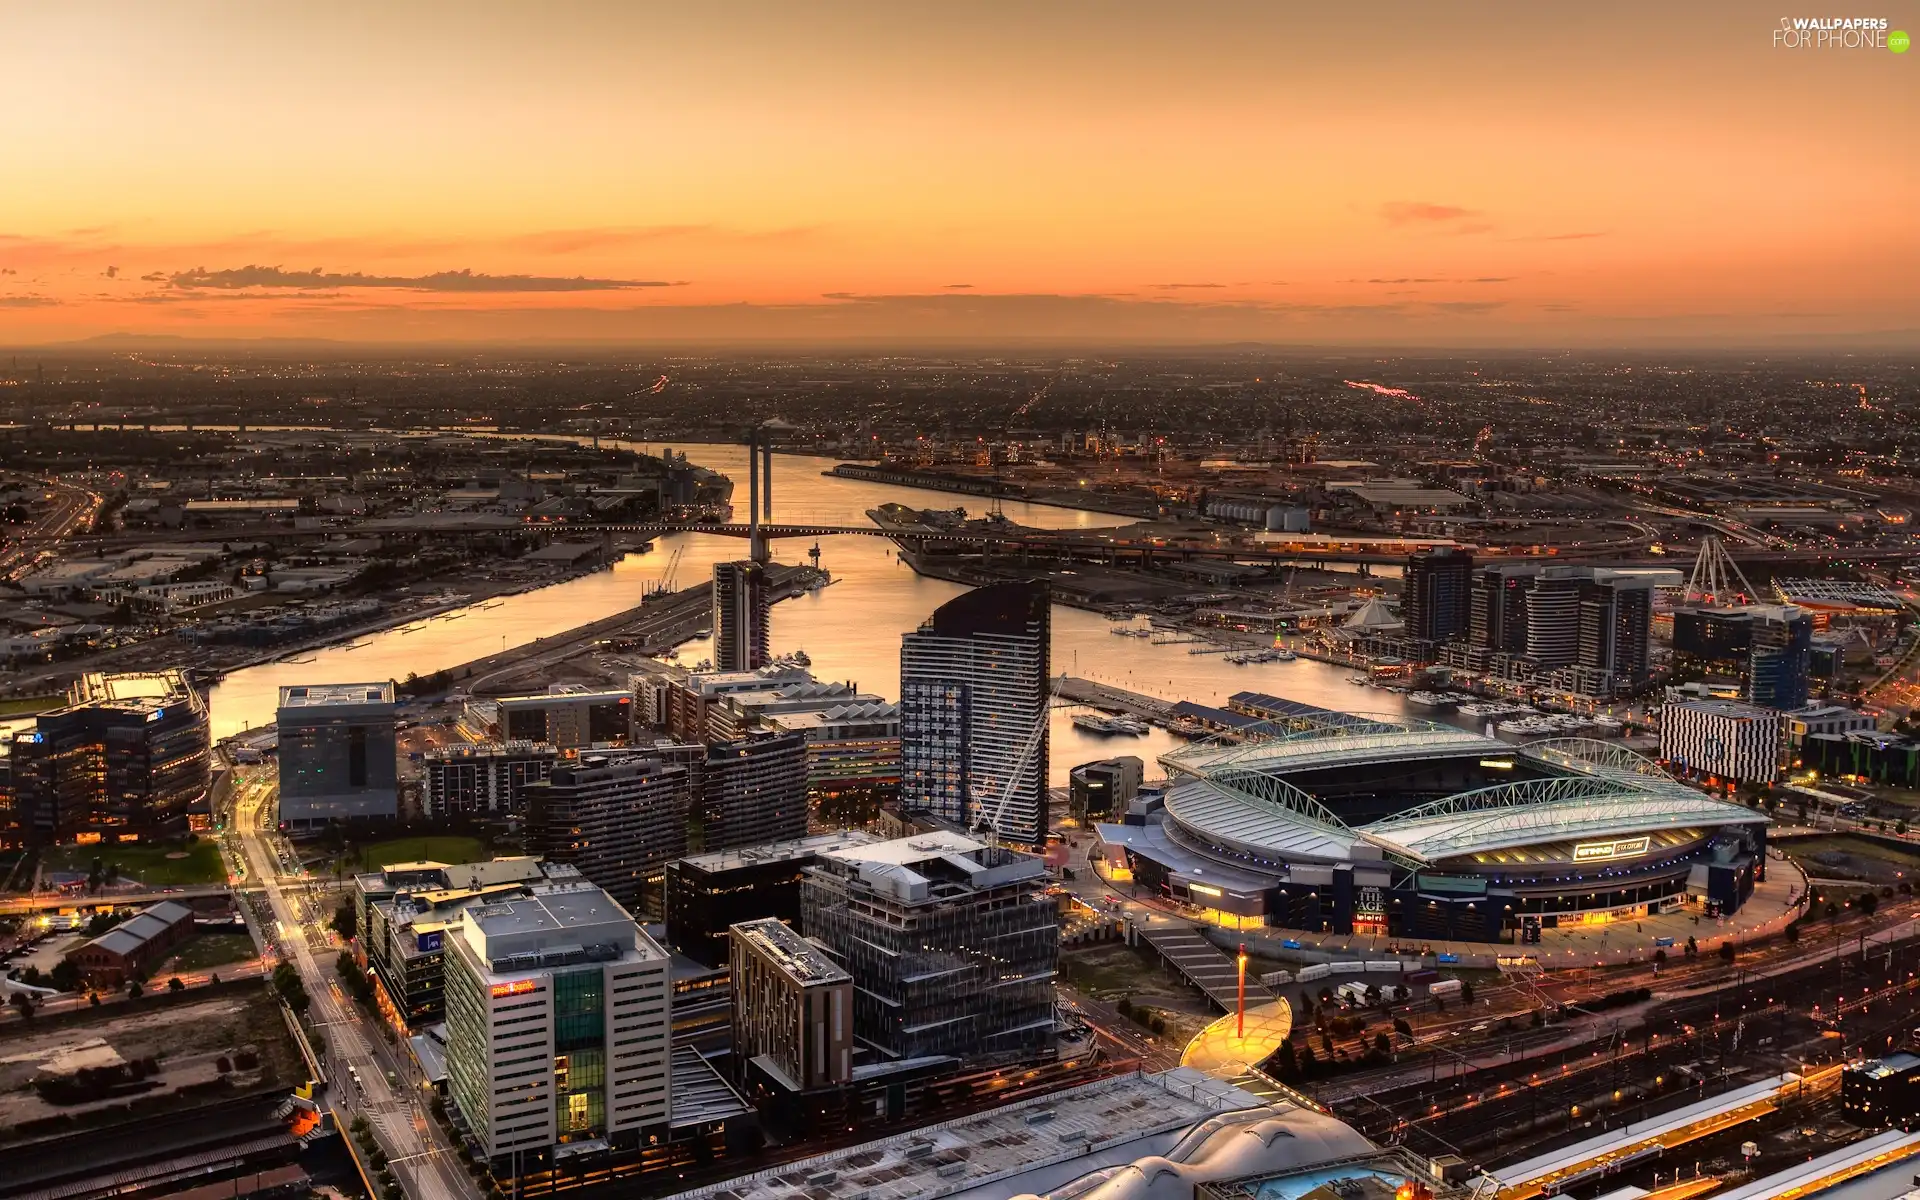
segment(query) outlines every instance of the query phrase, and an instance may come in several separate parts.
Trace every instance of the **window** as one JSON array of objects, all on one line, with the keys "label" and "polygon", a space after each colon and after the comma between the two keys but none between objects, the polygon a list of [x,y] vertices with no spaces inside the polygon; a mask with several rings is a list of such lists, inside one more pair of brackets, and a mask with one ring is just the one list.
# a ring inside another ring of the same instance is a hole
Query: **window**
[{"label": "window", "polygon": [[604,975],[599,969],[563,973],[553,975],[554,1046],[557,1052],[604,1045],[606,996]]},{"label": "window", "polygon": [[568,1096],[564,1128],[569,1131],[584,1131],[590,1129],[589,1098],[585,1093],[576,1093]]}]

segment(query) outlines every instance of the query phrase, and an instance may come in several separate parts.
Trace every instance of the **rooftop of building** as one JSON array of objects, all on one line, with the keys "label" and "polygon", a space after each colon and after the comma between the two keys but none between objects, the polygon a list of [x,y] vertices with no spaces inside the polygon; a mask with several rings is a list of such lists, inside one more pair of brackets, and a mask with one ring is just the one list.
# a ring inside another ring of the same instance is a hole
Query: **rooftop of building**
[{"label": "rooftop of building", "polygon": [[[1091,1173],[1123,1171],[1148,1157],[1176,1153],[1176,1146],[1198,1138],[1198,1150],[1222,1151],[1234,1143],[1280,1149],[1276,1157],[1262,1161],[1233,1156],[1231,1165],[1274,1166],[1372,1149],[1364,1139],[1334,1119],[1289,1106],[1264,1107],[1257,1097],[1185,1067],[1162,1073],[1121,1075],[776,1167],[682,1194],[690,1200],[781,1200],[802,1193],[814,1200],[928,1200],[938,1197],[991,1200],[1051,1192]],[[1196,1129],[1213,1118],[1223,1118],[1218,1129]],[[1243,1136],[1248,1131],[1264,1132],[1258,1139]]]},{"label": "rooftop of building", "polygon": [[1877,1059],[1850,1064],[1847,1069],[1867,1078],[1880,1079],[1906,1074],[1920,1067],[1920,1056],[1912,1053],[1898,1053]]},{"label": "rooftop of building", "polygon": [[797,985],[810,986],[850,982],[851,976],[829,958],[825,952],[776,917],[767,917],[730,926],[734,944],[748,946],[777,967]]},{"label": "rooftop of building", "polygon": [[1805,721],[1846,719],[1853,718],[1871,721],[1872,718],[1861,712],[1841,705],[1825,704],[1811,704],[1804,707],[1788,711],[1787,716],[1791,719]]},{"label": "rooftop of building", "polygon": [[805,683],[814,681],[810,671],[794,663],[774,663],[757,669],[745,671],[729,671],[709,670],[692,672],[685,677],[685,686],[705,697],[737,691],[759,690],[785,683]]},{"label": "rooftop of building", "polygon": [[632,693],[630,689],[612,689],[591,691],[582,689],[578,690],[568,690],[498,698],[496,702],[501,708],[527,709],[551,706],[558,704],[632,702]]},{"label": "rooftop of building", "polygon": [[846,830],[812,835],[803,838],[739,847],[686,857],[678,861],[705,873],[721,873],[770,863],[809,858],[830,851],[869,845],[880,840],[876,835],[862,830]]},{"label": "rooftop of building", "polygon": [[347,683],[283,686],[279,692],[278,708],[282,710],[373,705],[392,705],[395,701],[395,688],[391,681],[373,683]]},{"label": "rooftop of building", "polygon": [[838,704],[831,707],[765,714],[762,718],[769,725],[787,731],[807,731],[842,725],[859,724],[897,724],[901,715],[898,706],[884,701]]},{"label": "rooftop of building", "polygon": [[972,837],[948,831],[933,831],[898,839],[822,853],[815,871],[837,866],[833,874],[856,879],[869,890],[909,904],[952,900],[966,893],[1042,878],[1048,873],[1043,858],[1004,847],[992,847]]},{"label": "rooftop of building", "polygon": [[464,864],[449,864],[431,860],[391,863],[376,871],[357,874],[354,878],[356,887],[365,894],[376,895],[403,890],[473,890],[505,884],[530,882],[543,879],[562,882],[580,879],[579,871],[569,864],[545,863],[537,856],[506,856]]},{"label": "rooftop of building", "polygon": [[519,740],[502,742],[458,743],[430,747],[424,754],[424,761],[456,761],[498,758],[557,756],[558,750],[550,743]]},{"label": "rooftop of building", "polygon": [[192,909],[178,901],[166,901],[150,907],[111,930],[87,943],[83,948],[94,947],[125,957],[139,952],[145,945],[183,921],[193,918]]},{"label": "rooftop of building", "polygon": [[648,937],[627,911],[600,887],[580,882],[532,886],[524,895],[464,908],[458,933],[496,975],[525,973],[579,962],[666,959],[669,955]]},{"label": "rooftop of building", "polygon": [[93,672],[84,674],[75,681],[69,692],[69,702],[77,704],[126,703],[171,699],[191,694],[191,690],[180,670],[167,670],[146,673],[116,674]]},{"label": "rooftop of building", "polygon": [[1780,711],[1735,700],[1707,697],[1695,698],[1689,697],[1665,701],[1665,708],[1681,708],[1710,713],[1733,719],[1777,721],[1781,715]]}]

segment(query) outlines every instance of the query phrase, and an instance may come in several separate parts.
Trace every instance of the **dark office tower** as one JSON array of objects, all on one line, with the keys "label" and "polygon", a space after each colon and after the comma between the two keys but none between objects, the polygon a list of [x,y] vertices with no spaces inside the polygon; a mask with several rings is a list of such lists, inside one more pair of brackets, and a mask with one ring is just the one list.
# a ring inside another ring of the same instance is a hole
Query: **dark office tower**
[{"label": "dark office tower", "polygon": [[335,821],[391,820],[397,816],[396,692],[391,682],[288,686],[280,689],[277,713],[278,746],[279,816],[282,824],[298,829],[319,827]]},{"label": "dark office tower", "polygon": [[1539,567],[1517,564],[1502,564],[1486,566],[1473,575],[1469,609],[1469,639],[1472,646],[1492,651],[1516,655],[1525,653],[1527,646],[1527,595],[1534,578],[1540,571]]},{"label": "dark office tower", "polygon": [[777,734],[762,733],[709,746],[702,774],[699,837],[702,851],[714,851],[739,846],[804,837],[808,824],[808,766],[804,734],[796,732]]},{"label": "dark office tower", "polygon": [[1037,846],[1045,843],[1047,817],[1050,596],[1045,582],[1006,583],[977,589],[940,606],[920,628],[904,635],[901,658],[901,799],[906,810],[928,813],[970,829],[985,814],[1002,836]]},{"label": "dark office tower", "polygon": [[1749,700],[1753,704],[1784,711],[1805,707],[1809,701],[1812,619],[1808,611],[1787,605],[1755,606],[1749,610],[1753,615],[1749,669]]},{"label": "dark office tower", "polygon": [[969,1065],[1039,1059],[1054,1054],[1054,983],[1059,957],[1058,907],[1047,891],[1050,876],[1042,858],[956,834],[943,832],[823,853],[806,868],[801,887],[802,929],[853,977],[853,1037],[882,1061],[956,1055]]},{"label": "dark office tower", "polygon": [[[97,841],[179,835],[210,824],[211,763],[208,707],[178,670],[140,674],[84,674],[70,687],[66,705],[40,713],[32,727],[12,734],[10,755],[14,829],[0,835],[0,840],[42,845],[84,839]],[[0,808],[4,808],[6,775],[0,772]]]},{"label": "dark office tower", "polygon": [[1652,584],[1646,578],[1608,577],[1600,571],[1593,580],[1583,585],[1580,601],[1578,654],[1579,690],[1588,695],[1609,695],[1622,690],[1632,690],[1645,683],[1649,672]]},{"label": "dark office tower", "polygon": [[769,620],[770,600],[765,572],[762,566],[752,561],[715,563],[713,582],[713,612],[714,666],[718,671],[750,671],[765,666],[769,657]]},{"label": "dark office tower", "polygon": [[1470,625],[1473,560],[1471,554],[1449,547],[1440,547],[1411,555],[1406,566],[1403,606],[1406,637],[1436,645],[1468,631]]},{"label": "dark office tower", "polygon": [[550,862],[569,863],[628,908],[638,912],[644,900],[658,910],[665,864],[686,854],[691,788],[688,769],[631,752],[623,754],[583,754],[576,762],[555,767],[547,780],[527,784],[528,850]]}]

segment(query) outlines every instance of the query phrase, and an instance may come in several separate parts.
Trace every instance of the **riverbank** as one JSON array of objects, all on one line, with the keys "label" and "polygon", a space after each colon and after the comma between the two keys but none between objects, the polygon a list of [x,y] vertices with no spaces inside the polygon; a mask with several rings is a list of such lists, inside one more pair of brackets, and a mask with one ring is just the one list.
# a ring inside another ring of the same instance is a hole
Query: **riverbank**
[{"label": "riverbank", "polygon": [[904,470],[857,463],[841,463],[822,474],[833,477],[934,491],[1037,504],[1150,520],[1160,515],[1158,505],[1143,498],[1137,501],[1073,489],[1033,489],[1024,485],[1001,480],[952,475],[936,472]]}]

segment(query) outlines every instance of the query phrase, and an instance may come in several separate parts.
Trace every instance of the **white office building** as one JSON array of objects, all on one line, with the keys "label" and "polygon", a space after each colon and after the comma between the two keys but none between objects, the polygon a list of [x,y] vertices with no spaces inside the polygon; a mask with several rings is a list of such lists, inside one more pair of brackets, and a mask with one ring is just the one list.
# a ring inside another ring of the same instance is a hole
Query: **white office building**
[{"label": "white office building", "polygon": [[519,1154],[521,1166],[605,1149],[634,1150],[649,1136],[666,1134],[672,1114],[670,981],[669,956],[605,891],[587,883],[536,885],[527,896],[468,907],[444,934],[449,1091],[468,1127],[477,1155],[491,1161]]}]

